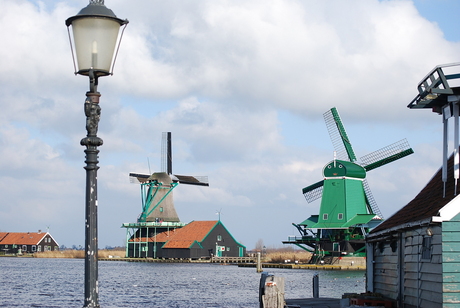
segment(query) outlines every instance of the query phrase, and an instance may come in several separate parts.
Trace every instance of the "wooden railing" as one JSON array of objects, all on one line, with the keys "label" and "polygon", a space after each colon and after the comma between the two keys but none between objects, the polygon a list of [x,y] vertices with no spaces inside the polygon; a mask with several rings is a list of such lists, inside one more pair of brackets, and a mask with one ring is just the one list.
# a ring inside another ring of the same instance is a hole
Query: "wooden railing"
[{"label": "wooden railing", "polygon": [[217,257],[213,256],[211,259],[211,263],[254,263],[256,262],[256,258],[254,257]]}]

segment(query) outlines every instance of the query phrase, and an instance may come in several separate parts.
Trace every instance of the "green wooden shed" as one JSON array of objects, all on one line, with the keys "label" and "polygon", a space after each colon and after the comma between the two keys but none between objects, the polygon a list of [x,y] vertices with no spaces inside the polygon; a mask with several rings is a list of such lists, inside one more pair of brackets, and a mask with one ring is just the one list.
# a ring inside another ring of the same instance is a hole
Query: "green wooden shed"
[{"label": "green wooden shed", "polygon": [[452,154],[447,163],[447,180],[445,188],[442,179],[442,169],[440,169],[414,199],[369,233],[366,239],[367,251],[367,276],[366,291],[378,293],[398,301],[398,307],[460,307],[460,198],[456,192],[456,181],[454,177],[454,160]]}]

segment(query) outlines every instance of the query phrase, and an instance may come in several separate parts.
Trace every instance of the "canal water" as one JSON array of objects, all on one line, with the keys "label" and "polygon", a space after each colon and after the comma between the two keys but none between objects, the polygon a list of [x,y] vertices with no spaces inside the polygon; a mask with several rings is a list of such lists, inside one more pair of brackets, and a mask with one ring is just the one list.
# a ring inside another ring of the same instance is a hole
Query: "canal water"
[{"label": "canal water", "polygon": [[[99,261],[99,301],[101,308],[181,307],[219,308],[234,307],[259,307],[258,292],[260,275],[255,268],[240,268],[234,265],[171,263],[152,263]],[[15,258],[1,257],[0,262],[0,307],[82,307],[84,302],[84,259],[63,259]],[[319,273],[320,281],[320,296],[340,298],[343,293],[364,293],[365,285],[364,271],[320,271],[293,269],[270,269],[266,272],[285,278],[285,298],[301,298],[312,297],[312,276]]]}]

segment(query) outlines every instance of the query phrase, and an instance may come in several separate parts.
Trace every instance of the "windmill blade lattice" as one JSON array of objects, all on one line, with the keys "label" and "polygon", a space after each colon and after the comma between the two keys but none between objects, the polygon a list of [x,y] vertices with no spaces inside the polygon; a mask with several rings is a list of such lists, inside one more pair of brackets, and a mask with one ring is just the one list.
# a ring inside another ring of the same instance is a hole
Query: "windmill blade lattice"
[{"label": "windmill blade lattice", "polygon": [[334,148],[336,152],[338,160],[347,160],[354,163],[357,159],[354,152],[349,139],[339,115],[338,110],[334,107],[329,110],[323,114],[324,119]]},{"label": "windmill blade lattice", "polygon": [[414,153],[406,139],[401,140],[383,148],[361,157],[361,162],[366,171],[369,171],[389,163],[397,160],[406,156]]},{"label": "windmill blade lattice", "polygon": [[302,189],[302,191],[308,203],[310,203],[318,199],[322,196],[324,180],[323,180]]},{"label": "windmill blade lattice", "polygon": [[366,196],[367,202],[370,208],[368,212],[373,213],[380,217],[381,219],[385,219],[384,218],[373,196],[367,181],[365,178],[363,181],[363,188]]}]

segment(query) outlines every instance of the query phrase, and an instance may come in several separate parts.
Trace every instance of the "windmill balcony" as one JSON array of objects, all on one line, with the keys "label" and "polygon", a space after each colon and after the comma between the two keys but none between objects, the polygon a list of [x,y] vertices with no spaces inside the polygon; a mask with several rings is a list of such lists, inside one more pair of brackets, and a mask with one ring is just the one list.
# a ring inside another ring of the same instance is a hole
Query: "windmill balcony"
[{"label": "windmill balcony", "polygon": [[182,227],[186,225],[185,223],[181,222],[140,222],[136,223],[124,223],[123,222],[122,227],[129,228],[148,227]]},{"label": "windmill balcony", "polygon": [[312,236],[288,236],[288,241],[292,241],[292,242],[296,241],[309,240],[315,240],[316,238]]}]

